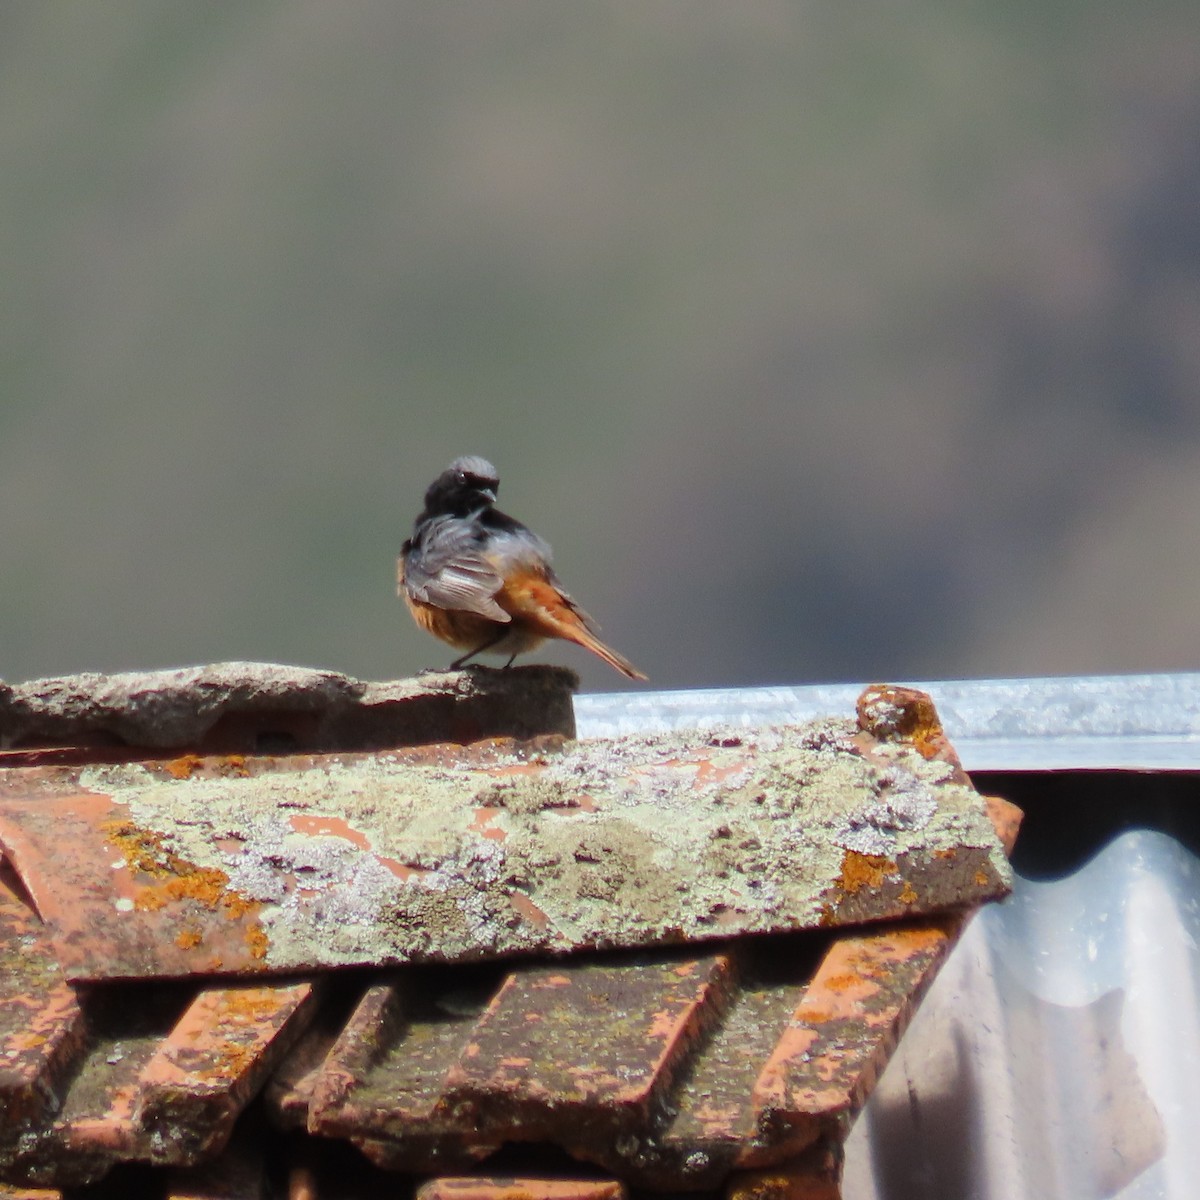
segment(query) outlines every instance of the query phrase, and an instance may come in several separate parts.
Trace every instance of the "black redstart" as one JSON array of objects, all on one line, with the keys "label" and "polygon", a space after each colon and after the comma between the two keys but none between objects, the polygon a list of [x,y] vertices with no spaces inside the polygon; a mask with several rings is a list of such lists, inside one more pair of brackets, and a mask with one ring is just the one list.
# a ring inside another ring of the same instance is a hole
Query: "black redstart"
[{"label": "black redstart", "polygon": [[564,639],[584,647],[633,680],[647,678],[626,659],[597,639],[595,623],[563,590],[550,566],[551,547],[522,523],[494,508],[499,481],[495,467],[479,456],[458,457],[427,489],[422,510],[398,560],[398,590],[419,626],[465,653],[450,666],[455,670],[482,651],[507,654],[509,666],[516,655],[532,649],[548,638]]}]

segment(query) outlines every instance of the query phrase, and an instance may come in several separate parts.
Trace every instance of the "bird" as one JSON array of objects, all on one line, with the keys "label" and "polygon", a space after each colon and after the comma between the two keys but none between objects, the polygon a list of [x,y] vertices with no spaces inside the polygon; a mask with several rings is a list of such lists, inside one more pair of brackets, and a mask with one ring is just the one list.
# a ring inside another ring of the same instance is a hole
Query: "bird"
[{"label": "bird", "polygon": [[418,626],[464,653],[448,669],[458,670],[479,653],[509,654],[506,669],[516,657],[555,637],[572,642],[592,652],[631,680],[648,679],[630,661],[597,638],[597,623],[568,596],[551,567],[551,547],[542,537],[495,507],[499,483],[496,467],[480,456],[457,457],[429,486],[410,538],[405,541],[397,564],[397,588]]}]

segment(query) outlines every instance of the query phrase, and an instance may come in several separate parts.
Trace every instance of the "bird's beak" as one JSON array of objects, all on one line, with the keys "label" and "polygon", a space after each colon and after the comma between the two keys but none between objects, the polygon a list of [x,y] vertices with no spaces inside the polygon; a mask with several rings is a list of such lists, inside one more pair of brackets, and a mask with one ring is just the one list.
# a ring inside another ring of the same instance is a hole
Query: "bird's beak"
[{"label": "bird's beak", "polygon": [[488,488],[479,489],[479,494],[483,497],[490,503],[496,503],[497,499],[496,491]]}]

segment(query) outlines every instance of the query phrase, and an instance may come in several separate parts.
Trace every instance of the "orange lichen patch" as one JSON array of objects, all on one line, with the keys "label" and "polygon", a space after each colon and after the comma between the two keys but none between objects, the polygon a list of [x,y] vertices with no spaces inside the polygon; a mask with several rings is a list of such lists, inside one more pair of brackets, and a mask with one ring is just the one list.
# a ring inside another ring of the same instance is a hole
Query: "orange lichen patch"
[{"label": "orange lichen patch", "polygon": [[975,874],[974,878],[977,885],[982,888],[987,886],[990,880],[989,874],[981,867]]},{"label": "orange lichen patch", "polygon": [[225,1143],[238,1114],[289,1045],[288,1026],[305,1025],[314,1006],[312,983],[202,989],[138,1075],[138,1126],[154,1135],[165,1129],[188,1131],[187,1152],[198,1156]]},{"label": "orange lichen patch", "polygon": [[785,1033],[759,1075],[753,1091],[754,1103],[763,1118],[797,1130],[807,1128],[813,1115],[851,1111],[859,1105],[890,1054],[922,991],[929,984],[961,927],[956,921],[891,928],[882,932],[842,937],[833,943],[804,992]]},{"label": "orange lichen patch", "polygon": [[836,1020],[844,1020],[860,1018],[866,1003],[879,995],[882,985],[863,975],[840,972],[836,968],[846,965],[844,961],[834,961],[834,972],[827,975],[821,969],[811,982],[793,1019],[808,1024],[821,1024]]},{"label": "orange lichen patch", "polygon": [[[47,1035],[27,1030],[19,1030],[6,1039],[5,1043],[6,1047],[14,1056],[43,1047],[48,1041]],[[0,1200],[4,1199],[0,1192]]]},{"label": "orange lichen patch", "polygon": [[188,753],[162,763],[162,769],[173,778],[181,781],[191,779],[197,775],[235,777],[248,777],[249,771],[245,755],[235,754],[207,757],[192,753]]},{"label": "orange lichen patch", "polygon": [[104,836],[123,856],[129,869],[151,878],[152,883],[140,885],[135,907],[147,911],[159,908],[172,901],[192,899],[211,909],[225,908],[231,916],[241,917],[256,904],[228,888],[229,876],[218,868],[199,867],[166,848],[161,835],[141,828],[129,821],[118,820],[105,823]]},{"label": "orange lichen patch", "polygon": [[201,765],[204,759],[195,754],[187,754],[164,763],[164,769],[173,777],[180,780],[190,778]]},{"label": "orange lichen patch", "polygon": [[259,923],[246,928],[245,939],[251,955],[254,959],[259,960],[265,959],[269,949],[269,939]]},{"label": "orange lichen patch", "polygon": [[859,976],[851,972],[837,974],[830,973],[823,981],[825,986],[837,991],[844,991],[854,987],[859,983]]},{"label": "orange lichen patch", "polygon": [[915,904],[919,897],[917,892],[913,887],[910,881],[906,880],[902,889],[898,896],[899,902],[905,905],[910,905]]},{"label": "orange lichen patch", "polygon": [[845,973],[864,980],[875,980],[885,986],[893,985],[897,970],[906,969],[914,962],[937,962],[961,930],[961,919],[956,916],[942,919],[930,919],[917,924],[882,927],[876,932],[845,937],[836,941],[813,981],[825,979],[828,972]]},{"label": "orange lichen patch", "polygon": [[[162,835],[142,828],[127,819],[105,821],[101,827],[106,840],[122,855],[130,872],[134,874],[133,905],[137,911],[150,912],[191,902],[236,922],[254,916],[261,907],[260,902],[246,897],[229,886],[229,876],[218,868],[197,866],[166,847]],[[265,956],[266,936],[256,921],[247,928],[246,936],[253,956],[260,959]],[[173,940],[180,949],[193,949],[202,944],[204,934],[189,924]]]},{"label": "orange lichen patch", "polygon": [[140,828],[131,821],[116,819],[107,822],[101,827],[105,837],[123,856],[130,870],[157,877],[169,873],[169,867],[161,860],[168,855],[162,846],[162,836]]},{"label": "orange lichen patch", "polygon": [[841,888],[845,893],[854,894],[864,887],[879,888],[887,877],[896,874],[898,868],[895,862],[882,855],[865,854],[848,849],[844,855],[841,874],[838,881]]},{"label": "orange lichen patch", "polygon": [[208,1056],[210,1069],[222,1075],[229,1076],[241,1073],[271,1037],[294,1013],[298,1005],[309,993],[311,985],[293,986],[236,987],[202,991],[173,1031],[167,1047],[172,1058],[178,1059],[184,1052],[193,1053],[200,1049]]},{"label": "orange lichen patch", "polygon": [[932,698],[928,694],[913,688],[876,684],[864,690],[857,701],[858,727],[880,741],[900,741],[910,744],[927,760],[940,759],[957,763],[957,758],[946,736]]}]

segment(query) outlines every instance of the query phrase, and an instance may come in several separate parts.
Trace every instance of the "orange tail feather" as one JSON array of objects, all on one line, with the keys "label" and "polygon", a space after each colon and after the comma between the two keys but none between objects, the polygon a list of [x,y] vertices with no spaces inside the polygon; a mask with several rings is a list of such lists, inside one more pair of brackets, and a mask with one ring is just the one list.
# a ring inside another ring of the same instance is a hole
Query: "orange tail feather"
[{"label": "orange tail feather", "polygon": [[559,635],[579,645],[595,654],[628,678],[645,682],[649,678],[618,652],[604,644],[584,627],[580,626],[569,634],[564,633]]},{"label": "orange tail feather", "polygon": [[526,623],[544,637],[570,641],[593,653],[629,679],[644,681],[648,678],[623,656],[599,640],[589,627],[587,618],[561,591],[546,579],[530,574],[507,578],[504,588],[495,596],[496,602],[516,620]]}]

